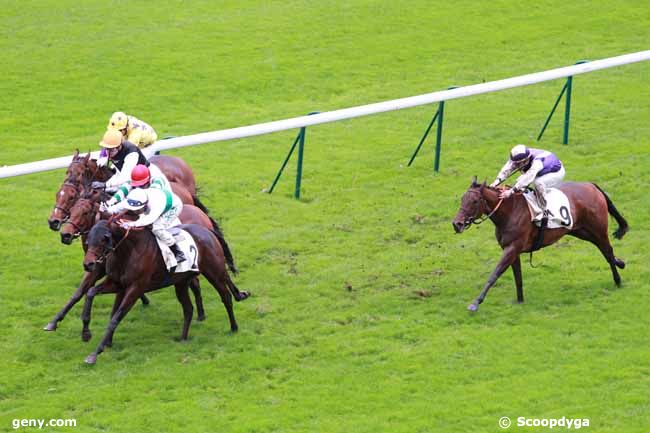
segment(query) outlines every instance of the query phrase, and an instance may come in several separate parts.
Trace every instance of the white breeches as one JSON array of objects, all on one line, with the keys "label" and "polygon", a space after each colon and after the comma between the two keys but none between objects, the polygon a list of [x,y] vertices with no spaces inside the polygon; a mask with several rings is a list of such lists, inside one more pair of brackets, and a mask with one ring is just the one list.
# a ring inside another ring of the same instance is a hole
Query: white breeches
[{"label": "white breeches", "polygon": [[537,197],[540,202],[540,206],[545,209],[547,205],[546,196],[546,191],[550,188],[557,188],[562,183],[565,176],[565,170],[563,166],[559,171],[545,174],[545,175],[536,178],[533,182]]},{"label": "white breeches", "polygon": [[152,233],[162,242],[167,246],[171,246],[175,244],[175,239],[166,229],[182,224],[181,223],[177,216],[177,215],[173,212],[174,208],[161,216],[157,221],[152,224]]}]

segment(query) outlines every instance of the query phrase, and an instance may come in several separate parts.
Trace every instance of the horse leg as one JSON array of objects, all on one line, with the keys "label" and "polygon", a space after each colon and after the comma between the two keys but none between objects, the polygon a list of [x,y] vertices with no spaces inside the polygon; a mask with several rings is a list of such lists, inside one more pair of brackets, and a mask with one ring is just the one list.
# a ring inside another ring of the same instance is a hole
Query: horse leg
[{"label": "horse leg", "polygon": [[229,319],[232,332],[236,332],[238,328],[234,314],[232,296],[227,286],[225,276],[227,275],[224,269],[222,276],[219,276],[215,266],[208,266],[202,265],[202,273],[219,294],[228,314]]},{"label": "horse leg", "polygon": [[187,340],[190,326],[192,320],[193,312],[193,308],[188,292],[188,284],[189,283],[185,282],[175,284],[176,296],[183,309],[184,321],[182,333],[180,339],[183,340]]},{"label": "horse leg", "polygon": [[614,281],[619,288],[621,284],[621,279],[617,269],[619,266],[622,270],[625,266],[625,262],[614,256],[613,249],[610,243],[606,230],[602,233],[595,233],[588,229],[584,229],[571,233],[571,234],[579,238],[590,242],[598,248],[610,266]]},{"label": "horse leg", "polygon": [[87,342],[92,338],[92,334],[89,328],[89,326],[91,319],[91,313],[94,297],[98,294],[117,293],[117,287],[113,281],[109,277],[101,284],[93,287],[87,292],[81,317],[83,323],[83,327],[81,335],[82,341]]},{"label": "horse leg", "polygon": [[123,298],[119,306],[113,315],[102,340],[94,352],[87,357],[86,356],[85,362],[89,364],[95,364],[99,354],[103,352],[108,342],[112,341],[112,339],[114,332],[121,321],[127,314],[141,294],[144,291],[135,285],[130,285],[126,290]]},{"label": "horse leg", "polygon": [[[111,313],[109,319],[113,317],[117,311],[123,300],[125,295],[125,291],[118,291],[114,300],[114,302]],[[111,334],[109,339],[106,342],[106,347],[112,347],[113,343],[113,334]]]},{"label": "horse leg", "polygon": [[523,303],[524,301],[523,288],[523,284],[521,268],[521,264],[519,255],[517,255],[514,261],[511,266],[513,271],[516,286],[517,298],[517,303]]},{"label": "horse leg", "polygon": [[205,313],[202,298],[200,286],[199,282],[198,277],[190,279],[189,286],[192,291],[194,296],[197,309],[197,321],[201,321],[205,320]]},{"label": "horse leg", "polygon": [[231,292],[237,302],[244,300],[250,297],[250,292],[246,291],[240,291],[230,277],[229,273],[227,271],[225,274],[225,281],[227,286]]},{"label": "horse leg", "polygon": [[483,301],[491,287],[507,268],[510,267],[519,256],[519,250],[511,244],[504,251],[500,261],[499,262],[479,295],[468,307],[468,311],[477,311],[479,306]]},{"label": "horse leg", "polygon": [[62,321],[71,308],[75,305],[88,290],[91,287],[102,277],[105,275],[104,269],[96,270],[92,272],[86,272],[79,286],[66,304],[54,317],[43,329],[46,331],[55,331],[57,327],[58,322]]},{"label": "horse leg", "polygon": [[148,306],[150,303],[149,299],[144,294],[140,297],[141,303],[142,301],[143,306]]}]

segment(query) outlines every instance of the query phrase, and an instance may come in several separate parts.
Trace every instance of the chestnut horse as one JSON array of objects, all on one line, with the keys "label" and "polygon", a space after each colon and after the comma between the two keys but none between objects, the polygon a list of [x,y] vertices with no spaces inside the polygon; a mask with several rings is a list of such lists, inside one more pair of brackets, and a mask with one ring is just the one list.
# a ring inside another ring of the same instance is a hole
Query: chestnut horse
[{"label": "chestnut horse", "polygon": [[[85,198],[79,199],[72,208],[70,212],[70,218],[63,226],[61,230],[62,239],[66,239],[66,242],[71,243],[74,238],[81,236],[84,254],[87,250],[87,235],[95,221],[99,205],[98,190],[94,190]],[[59,322],[64,319],[71,308],[102,278],[106,275],[105,271],[101,266],[97,266],[93,272],[86,272],[78,288],[65,305],[43,329],[47,331],[55,331]],[[216,222],[198,208],[191,205],[184,205],[179,218],[183,223],[199,224],[209,229],[217,230]],[[198,281],[192,281],[190,285],[194,294],[197,306],[198,320],[203,320],[205,315]],[[90,305],[82,315],[83,327],[82,334],[82,340],[87,341],[92,337],[89,329],[90,317]],[[109,293],[114,292],[115,288],[106,281],[92,292]],[[146,297],[143,297],[143,303],[147,303]]]},{"label": "chestnut horse", "polygon": [[[95,351],[86,358],[87,363],[94,364],[98,356],[112,339],[114,331],[140,296],[149,290],[174,285],[176,289],[176,295],[183,308],[184,320],[181,339],[187,340],[193,312],[193,307],[188,295],[188,283],[198,272],[168,273],[154,236],[149,230],[125,230],[110,219],[100,221],[94,225],[88,236],[88,250],[84,258],[84,269],[90,272],[104,263],[109,277],[125,289],[117,294],[116,308],[105,334]],[[240,292],[228,274],[223,250],[214,232],[198,225],[191,224],[180,226],[190,234],[196,242],[198,257],[197,261],[200,271],[218,292],[229,316],[231,331],[234,332],[238,329],[233,310],[232,296],[238,302],[250,296],[248,292]]]},{"label": "chestnut horse", "polygon": [[[522,193],[517,193],[504,200],[499,199],[500,190],[483,184],[478,184],[475,177],[472,184],[462,197],[460,209],[452,223],[456,233],[461,233],[473,223],[478,224],[484,220],[477,221],[483,214],[488,216],[496,226],[496,238],[503,251],[501,259],[477,298],[468,306],[468,310],[476,311],[490,288],[508,267],[512,267],[517,291],[517,301],[521,304],[524,300],[520,258],[521,253],[534,251],[539,229],[531,220],[527,202]],[[614,255],[608,236],[608,213],[612,215],[619,225],[613,236],[620,240],[629,229],[627,222],[618,211],[606,193],[593,183],[563,183],[559,188],[568,198],[571,204],[571,212],[574,224],[571,230],[564,228],[545,229],[541,248],[551,245],[566,234],[591,242],[599,249],[610,266],[614,281],[618,287],[621,281],[617,268],[624,269],[625,263]]]}]

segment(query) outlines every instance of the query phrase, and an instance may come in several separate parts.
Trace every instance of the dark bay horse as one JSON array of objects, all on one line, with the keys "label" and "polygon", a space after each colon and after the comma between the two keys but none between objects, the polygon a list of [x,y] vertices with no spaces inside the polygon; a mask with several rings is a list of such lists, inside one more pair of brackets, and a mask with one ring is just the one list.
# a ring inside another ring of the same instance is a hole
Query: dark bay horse
[{"label": "dark bay horse", "polygon": [[[538,234],[538,228],[531,221],[526,199],[519,192],[502,201],[498,197],[501,190],[477,183],[474,177],[472,184],[462,197],[460,209],[452,224],[457,234],[462,232],[483,215],[488,215],[496,227],[495,233],[497,240],[503,251],[502,257],[477,298],[467,307],[471,311],[476,311],[490,288],[508,267],[512,267],[517,291],[517,299],[519,303],[524,302],[520,257],[521,253],[532,251]],[[618,287],[621,281],[617,268],[624,269],[625,263],[614,255],[608,236],[608,213],[612,215],[619,225],[614,234],[615,239],[621,239],[629,229],[627,222],[618,211],[606,193],[593,183],[563,183],[559,189],[566,194],[571,204],[571,212],[574,224],[571,230],[565,228],[545,229],[542,248],[552,244],[566,234],[591,242],[599,249],[610,266],[614,281]]]},{"label": "dark bay horse", "polygon": [[[78,288],[66,304],[44,328],[47,332],[56,330],[58,323],[63,320],[69,311],[82,297],[90,292],[90,298],[87,302],[82,315],[83,328],[81,336],[83,341],[89,341],[92,335],[89,328],[91,306],[95,293],[115,293],[119,288],[114,285],[112,281],[105,281],[96,287],[95,284],[106,275],[105,270],[102,266],[98,266],[91,272],[86,272]],[[62,242],[70,244],[74,238],[81,237],[84,254],[87,250],[87,235],[95,222],[98,212],[100,191],[95,190],[77,201],[71,209],[69,220],[65,222],[61,230]],[[179,218],[184,224],[197,224],[209,229],[218,230],[216,222],[195,206],[185,204]],[[190,286],[194,295],[197,307],[198,321],[204,320],[205,314],[198,280],[192,280]],[[142,303],[148,303],[145,296]]]},{"label": "dark bay horse", "polygon": [[[114,331],[139,297],[149,289],[175,285],[177,298],[183,309],[184,321],[181,339],[187,339],[192,318],[193,308],[188,295],[188,285],[190,280],[196,276],[196,271],[169,275],[152,232],[146,230],[125,230],[109,219],[108,221],[100,221],[92,227],[88,237],[89,248],[84,258],[84,268],[90,272],[103,261],[109,277],[125,289],[117,294],[116,308],[106,332],[97,349],[86,358],[87,363],[94,364],[98,356],[112,339]],[[198,251],[198,264],[201,274],[210,282],[220,295],[229,317],[231,331],[235,332],[238,328],[234,315],[232,297],[237,301],[244,300],[249,296],[248,292],[240,292],[228,274],[223,250],[217,238],[212,231],[200,226],[191,224],[180,226],[194,238]]]}]

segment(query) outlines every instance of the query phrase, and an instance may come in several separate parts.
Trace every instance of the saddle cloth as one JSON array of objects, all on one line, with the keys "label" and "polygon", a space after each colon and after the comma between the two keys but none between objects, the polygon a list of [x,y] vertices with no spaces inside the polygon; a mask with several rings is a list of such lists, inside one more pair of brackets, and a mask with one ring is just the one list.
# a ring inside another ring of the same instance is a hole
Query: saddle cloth
[{"label": "saddle cloth", "polygon": [[[547,207],[549,212],[547,228],[564,228],[571,229],[573,226],[573,221],[570,203],[566,195],[560,189],[552,188],[546,191]],[[544,213],[539,205],[535,192],[530,190],[524,193],[529,209],[531,215],[531,219],[535,224],[539,226]]]},{"label": "saddle cloth", "polygon": [[172,273],[179,273],[191,271],[194,272],[199,272],[198,263],[198,250],[195,241],[189,233],[176,227],[173,227],[168,230],[176,240],[176,244],[185,256],[186,260],[177,264],[176,268],[174,270],[170,263],[171,259],[164,251],[169,251],[169,255],[173,255],[174,254],[157,239],[158,244],[167,268]]}]

